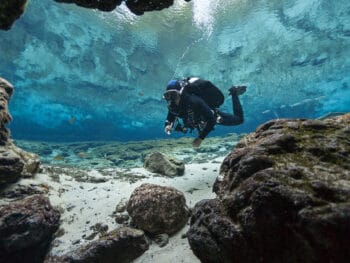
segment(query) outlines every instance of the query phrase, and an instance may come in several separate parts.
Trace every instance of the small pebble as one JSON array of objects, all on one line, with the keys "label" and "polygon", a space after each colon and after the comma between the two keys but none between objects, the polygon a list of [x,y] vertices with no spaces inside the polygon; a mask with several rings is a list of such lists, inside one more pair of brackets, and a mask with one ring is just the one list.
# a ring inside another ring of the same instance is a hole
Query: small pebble
[{"label": "small pebble", "polygon": [[[72,241],[72,244],[75,245],[81,242],[80,241],[79,239]],[[85,236],[85,235],[84,234],[84,236]]]}]

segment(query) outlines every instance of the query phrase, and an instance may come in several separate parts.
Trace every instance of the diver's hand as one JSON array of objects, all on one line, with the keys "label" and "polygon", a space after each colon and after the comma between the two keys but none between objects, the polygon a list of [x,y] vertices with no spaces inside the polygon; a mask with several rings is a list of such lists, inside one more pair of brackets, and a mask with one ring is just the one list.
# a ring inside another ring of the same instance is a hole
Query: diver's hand
[{"label": "diver's hand", "polygon": [[200,146],[203,140],[200,138],[195,138],[197,139],[193,140],[192,145],[195,149],[196,148]]},{"label": "diver's hand", "polygon": [[171,133],[172,128],[172,124],[168,124],[170,125],[166,125],[164,131],[166,134],[170,135]]}]

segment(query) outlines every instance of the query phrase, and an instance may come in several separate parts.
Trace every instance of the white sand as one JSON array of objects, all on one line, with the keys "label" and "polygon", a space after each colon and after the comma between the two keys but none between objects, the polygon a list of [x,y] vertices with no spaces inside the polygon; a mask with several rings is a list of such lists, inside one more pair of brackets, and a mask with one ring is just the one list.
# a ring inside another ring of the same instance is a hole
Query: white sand
[{"label": "white sand", "polygon": [[[133,183],[112,176],[117,172],[122,170],[108,169],[108,175],[104,175],[94,170],[89,173],[89,177],[98,178],[107,178],[108,181],[100,183],[78,182],[71,175],[60,175],[60,182],[53,181],[47,174],[42,173],[38,174],[33,179],[23,179],[19,182],[22,184],[32,183],[37,184],[47,184],[50,188],[48,195],[52,205],[60,207],[62,220],[61,227],[65,230],[64,235],[55,239],[53,248],[51,254],[56,255],[61,255],[89,241],[81,237],[84,235],[88,236],[94,231],[89,228],[97,223],[107,224],[109,228],[108,231],[120,227],[111,216],[119,202],[124,199],[128,199],[135,188],[143,183],[150,183],[167,186],[171,186],[181,191],[185,194],[187,205],[192,208],[198,201],[209,198],[214,198],[215,196],[212,192],[212,186],[219,172],[220,165],[224,157],[206,163],[185,165],[185,175],[173,178],[163,177],[149,172],[142,168],[131,169],[126,173],[145,177]],[[170,238],[169,242],[166,246],[161,248],[155,243],[151,245],[149,250],[145,252],[142,256],[134,261],[138,263],[161,262],[189,262],[187,263],[199,262],[190,249],[187,238],[182,238],[182,235],[187,232],[188,225],[178,233]]]}]

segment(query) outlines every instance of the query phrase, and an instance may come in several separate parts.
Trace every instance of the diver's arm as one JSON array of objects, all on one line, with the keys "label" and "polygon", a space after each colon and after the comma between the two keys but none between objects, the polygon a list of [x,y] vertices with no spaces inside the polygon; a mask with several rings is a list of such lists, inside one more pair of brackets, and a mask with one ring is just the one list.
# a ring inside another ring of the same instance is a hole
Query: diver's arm
[{"label": "diver's arm", "polygon": [[176,119],[176,115],[175,115],[169,111],[168,112],[167,117],[165,123],[164,127],[165,126],[166,126],[170,124],[174,123],[175,119]]},{"label": "diver's arm", "polygon": [[171,134],[171,131],[173,127],[174,123],[176,119],[176,116],[169,111],[167,117],[167,118],[164,125],[164,132],[169,135]]}]

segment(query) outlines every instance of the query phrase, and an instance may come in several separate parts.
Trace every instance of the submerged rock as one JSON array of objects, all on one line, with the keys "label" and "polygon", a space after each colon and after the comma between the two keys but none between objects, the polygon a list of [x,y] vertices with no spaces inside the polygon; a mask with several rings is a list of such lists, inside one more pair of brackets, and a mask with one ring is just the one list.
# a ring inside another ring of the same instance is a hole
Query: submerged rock
[{"label": "submerged rock", "polygon": [[8,110],[8,106],[9,100],[13,92],[13,86],[8,82],[0,77],[0,186],[6,184],[14,182],[23,176],[31,176],[38,171],[40,162],[38,156],[35,154],[27,152],[15,146],[13,142],[10,138],[9,132],[6,126],[12,119],[10,115]]},{"label": "submerged rock", "polygon": [[20,177],[27,177],[31,176],[38,171],[40,163],[39,159],[37,155],[32,153],[26,152],[21,149],[17,147],[10,141],[6,146],[0,146],[0,185],[16,182]]},{"label": "submerged rock", "polygon": [[132,219],[133,224],[142,229],[152,234],[163,234],[161,233],[173,234],[182,228],[186,223],[188,219],[189,213],[188,209],[186,205],[186,201],[183,193],[173,188],[150,184],[142,184],[141,186],[135,189],[131,196],[127,206],[127,210]]},{"label": "submerged rock", "polygon": [[163,247],[167,245],[169,242],[169,235],[167,234],[158,234],[160,235],[156,235],[153,237],[153,241],[157,244],[158,244],[159,247]]},{"label": "submerged rock", "polygon": [[[99,239],[79,248],[75,251],[68,255],[57,260],[63,260],[63,262],[67,262],[76,263],[80,262],[89,263],[101,262],[106,263],[115,263],[113,262],[124,263],[131,262],[145,252],[149,247],[149,245],[143,231],[127,227],[122,227],[108,233]],[[55,257],[46,260],[45,262],[57,262]]]},{"label": "submerged rock", "polygon": [[[24,11],[28,0],[2,0],[0,3],[0,29],[5,30],[9,30],[16,19],[20,17]],[[134,0],[125,0],[126,5],[130,11],[137,15],[142,15],[148,11],[162,10],[162,9],[170,7],[174,2],[174,0],[146,0],[142,1]],[[124,1],[121,0],[55,0],[56,2],[65,3],[74,3],[79,6],[92,9],[96,9],[107,12],[112,11]],[[186,0],[184,1],[188,2],[191,0]]]},{"label": "submerged rock", "polygon": [[33,185],[35,184],[27,185],[15,184],[5,188],[4,189],[0,189],[0,198],[15,199],[21,199],[28,196],[36,194],[47,194],[49,186],[44,184],[38,185]]},{"label": "submerged rock", "polygon": [[27,0],[1,0],[0,5],[0,29],[6,30],[10,29],[14,21],[19,18],[24,11]]},{"label": "submerged rock", "polygon": [[185,167],[183,162],[182,161],[175,158],[169,157],[159,152],[155,152],[147,155],[146,155],[144,163],[144,167],[151,172],[157,173],[168,176],[179,176],[184,174]]},{"label": "submerged rock", "polygon": [[52,239],[53,235],[59,226],[60,213],[52,207],[48,199],[41,195],[35,195],[28,198],[0,207],[0,262],[29,262],[42,262]]},{"label": "submerged rock", "polygon": [[203,262],[347,262],[350,256],[348,247],[350,232],[350,114],[324,120],[284,119],[270,121],[259,127],[256,131],[241,140],[234,151],[226,157],[221,167],[221,176],[217,178],[214,188],[218,198],[211,200],[203,200],[195,205],[188,235],[189,243],[196,256]]},{"label": "submerged rock", "polygon": [[[134,0],[125,0],[126,5],[130,10],[132,12],[137,15],[141,15],[145,12],[148,11],[161,10],[170,6],[174,4],[174,0],[146,0],[142,1]],[[111,11],[113,10],[122,3],[122,0],[55,0],[56,2],[71,3],[75,3],[80,6],[88,8],[97,9],[104,11]],[[188,2],[190,0],[184,0]]]},{"label": "submerged rock", "polygon": [[174,0],[151,0],[145,1],[131,0],[126,0],[126,5],[130,10],[132,12],[137,15],[141,15],[145,13],[144,12],[148,11],[161,10],[170,6],[174,4]]},{"label": "submerged rock", "polygon": [[75,3],[80,6],[88,8],[97,9],[101,10],[102,11],[111,11],[121,4],[122,0],[55,0],[56,2],[71,3]]},{"label": "submerged rock", "polygon": [[9,137],[9,131],[6,127],[7,124],[11,122],[12,118],[9,112],[8,107],[9,101],[11,96],[12,96],[14,88],[13,87],[9,82],[4,79],[0,77],[0,146],[6,145],[8,141]]}]

